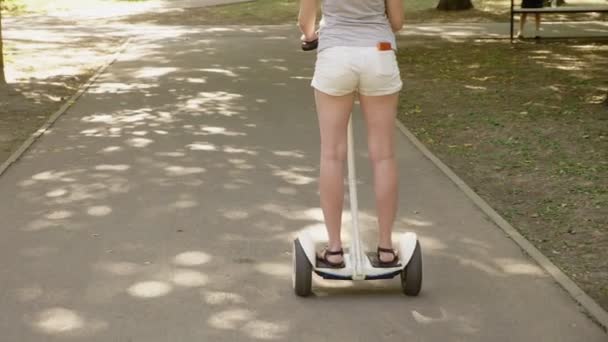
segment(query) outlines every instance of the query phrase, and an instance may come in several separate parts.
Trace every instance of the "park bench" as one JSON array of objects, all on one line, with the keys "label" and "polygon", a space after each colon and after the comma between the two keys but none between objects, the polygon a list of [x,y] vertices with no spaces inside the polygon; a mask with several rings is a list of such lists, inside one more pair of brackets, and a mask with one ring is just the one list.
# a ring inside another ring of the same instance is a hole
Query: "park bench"
[{"label": "park bench", "polygon": [[514,36],[514,18],[515,14],[528,13],[558,13],[562,14],[577,13],[608,13],[608,4],[603,6],[601,5],[579,5],[577,6],[569,5],[557,7],[555,6],[556,0],[552,0],[552,6],[539,8],[523,8],[520,6],[515,6],[514,1],[515,0],[511,0],[510,27],[510,38],[512,43]]}]

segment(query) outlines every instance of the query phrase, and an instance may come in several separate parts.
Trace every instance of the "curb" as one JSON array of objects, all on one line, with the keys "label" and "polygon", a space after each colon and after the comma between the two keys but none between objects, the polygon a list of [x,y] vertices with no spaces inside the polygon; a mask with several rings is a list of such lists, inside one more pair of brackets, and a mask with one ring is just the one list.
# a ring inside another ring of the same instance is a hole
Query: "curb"
[{"label": "curb", "polygon": [[7,171],[9,167],[20,159],[23,155],[41,136],[45,134],[48,130],[56,121],[63,114],[79,99],[106,69],[114,63],[130,42],[132,38],[127,38],[114,53],[110,59],[96,70],[93,76],[91,76],[87,82],[79,87],[76,93],[69,98],[56,112],[52,114],[48,120],[37,130],[13,153],[9,157],[9,158],[0,165],[0,177]]},{"label": "curb", "polygon": [[478,195],[459,177],[446,165],[439,159],[408,129],[398,120],[396,120],[399,130],[415,145],[418,150],[438,168],[457,186],[461,189],[470,200],[476,205],[521,248],[531,257],[564,289],[582,306],[592,319],[602,327],[605,332],[608,332],[608,313],[600,306],[554,264],[502,217],[484,200]]}]

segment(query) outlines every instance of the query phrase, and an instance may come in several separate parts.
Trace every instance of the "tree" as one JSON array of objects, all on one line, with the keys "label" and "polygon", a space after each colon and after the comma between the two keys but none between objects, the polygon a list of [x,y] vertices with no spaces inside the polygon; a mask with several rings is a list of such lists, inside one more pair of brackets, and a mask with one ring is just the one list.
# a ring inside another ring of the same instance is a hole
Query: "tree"
[{"label": "tree", "polygon": [[2,14],[3,0],[0,0],[0,86],[4,86],[7,84],[4,71],[4,57],[3,46],[2,25]]},{"label": "tree", "polygon": [[454,10],[467,10],[473,8],[473,4],[472,4],[471,0],[440,0],[436,8],[439,10],[443,10],[447,11]]}]

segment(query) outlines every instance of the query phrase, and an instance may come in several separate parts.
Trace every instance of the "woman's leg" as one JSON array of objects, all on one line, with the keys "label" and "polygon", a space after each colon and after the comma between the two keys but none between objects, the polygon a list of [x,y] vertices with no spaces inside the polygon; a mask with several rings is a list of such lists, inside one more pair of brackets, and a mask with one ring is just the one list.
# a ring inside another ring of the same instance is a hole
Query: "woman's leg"
[{"label": "woman's leg", "polygon": [[[315,96],[320,130],[321,142],[320,175],[319,182],[320,200],[329,237],[329,251],[336,251],[341,249],[341,223],[344,195],[344,178],[343,173],[347,150],[347,128],[354,101],[354,94],[336,97],[315,90]],[[327,260],[335,263],[342,261],[342,256],[338,255],[334,256],[328,255]]]},{"label": "woman's leg", "polygon": [[536,32],[537,37],[540,30],[541,18],[540,13],[536,13],[535,16]]},{"label": "woman's leg", "polygon": [[[392,248],[392,230],[397,210],[398,192],[397,165],[396,167],[394,142],[395,120],[397,109],[398,93],[384,96],[360,96],[361,107],[366,121],[367,129],[368,148],[374,174],[374,186],[376,198],[376,206],[379,228],[379,247]],[[380,253],[380,260],[387,262],[393,261],[393,255],[389,253]]]},{"label": "woman's leg", "polygon": [[522,37],[523,35],[524,26],[526,21],[527,15],[527,13],[521,13],[520,18],[520,22],[519,31],[517,35],[518,37]]}]

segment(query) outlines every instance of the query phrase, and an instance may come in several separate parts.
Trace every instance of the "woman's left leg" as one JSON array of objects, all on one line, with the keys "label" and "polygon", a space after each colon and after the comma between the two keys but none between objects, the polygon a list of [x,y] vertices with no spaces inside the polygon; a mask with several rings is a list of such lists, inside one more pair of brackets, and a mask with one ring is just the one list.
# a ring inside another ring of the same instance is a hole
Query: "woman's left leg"
[{"label": "woman's left leg", "polygon": [[[354,98],[353,94],[342,96],[331,96],[315,89],[315,97],[319,123],[321,140],[319,189],[321,205],[329,238],[328,245],[328,251],[337,251],[342,248],[341,239],[341,229],[344,194],[344,165],[347,154],[347,128],[353,105]],[[331,262],[336,263],[341,262],[342,256],[328,255],[327,259]]]}]

